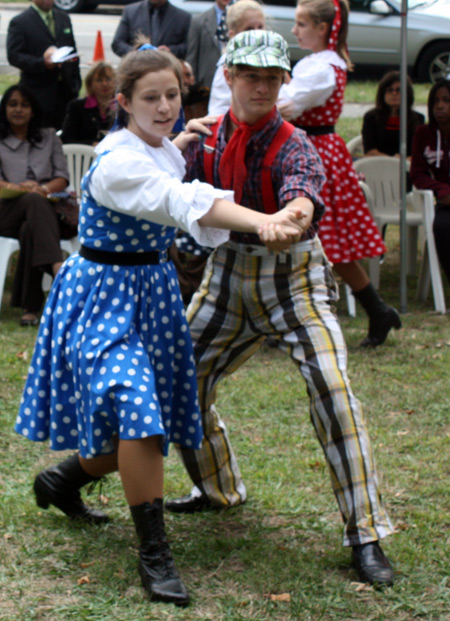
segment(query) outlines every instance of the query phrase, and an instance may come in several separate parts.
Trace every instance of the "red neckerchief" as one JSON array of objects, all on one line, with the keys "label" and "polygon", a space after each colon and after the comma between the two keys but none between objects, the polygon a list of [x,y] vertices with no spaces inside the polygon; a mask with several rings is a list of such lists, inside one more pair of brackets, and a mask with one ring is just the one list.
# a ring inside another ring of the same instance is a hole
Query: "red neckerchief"
[{"label": "red neckerchief", "polygon": [[246,147],[251,136],[263,128],[272,118],[276,113],[276,105],[272,110],[262,118],[252,125],[239,121],[230,109],[230,120],[237,126],[232,135],[222,155],[219,165],[219,175],[222,188],[227,189],[233,189],[235,196],[235,202],[240,204],[242,197],[243,188],[247,175],[247,171],[245,163]]}]

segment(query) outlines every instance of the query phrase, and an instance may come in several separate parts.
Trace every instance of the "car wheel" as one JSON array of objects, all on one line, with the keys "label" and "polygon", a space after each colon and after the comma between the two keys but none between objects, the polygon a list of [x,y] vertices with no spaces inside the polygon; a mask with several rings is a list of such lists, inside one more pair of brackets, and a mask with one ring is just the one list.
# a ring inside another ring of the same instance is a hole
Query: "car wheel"
[{"label": "car wheel", "polygon": [[80,12],[84,11],[86,12],[91,11],[95,9],[99,1],[93,0],[54,0],[54,6],[59,9],[66,12]]},{"label": "car wheel", "polygon": [[430,46],[422,55],[419,60],[417,67],[417,77],[420,82],[431,82],[433,83],[441,79],[450,79],[450,42],[441,42]]}]

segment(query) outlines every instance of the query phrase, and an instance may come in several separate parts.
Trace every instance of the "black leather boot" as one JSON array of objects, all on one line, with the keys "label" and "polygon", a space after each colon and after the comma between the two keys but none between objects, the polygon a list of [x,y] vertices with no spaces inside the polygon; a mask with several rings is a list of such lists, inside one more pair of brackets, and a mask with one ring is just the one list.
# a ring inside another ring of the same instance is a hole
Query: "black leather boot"
[{"label": "black leather boot", "polygon": [[101,511],[90,508],[83,503],[79,489],[88,483],[100,480],[84,472],[79,461],[78,454],[74,454],[56,466],[44,470],[36,476],[33,487],[36,498],[37,505],[46,510],[50,504],[56,507],[73,519],[79,519],[89,523],[103,523],[109,521],[109,517]]},{"label": "black leather boot", "polygon": [[166,537],[163,513],[163,506],[162,499],[155,499],[153,503],[145,502],[143,504],[130,507],[131,512],[140,544],[139,549],[140,560],[138,569],[142,580],[142,584],[152,600],[156,601],[171,602],[179,606],[186,606],[189,602],[189,595],[176,570]]},{"label": "black leather boot", "polygon": [[399,314],[396,310],[385,303],[371,284],[369,284],[363,289],[353,293],[354,297],[361,303],[369,318],[369,332],[367,337],[360,343],[360,347],[375,347],[383,344],[392,328],[400,329],[402,325]]},{"label": "black leather boot", "polygon": [[365,544],[353,546],[353,560],[361,582],[372,584],[376,584],[381,587],[393,585],[395,576],[389,561],[384,554],[378,541],[374,541]]}]

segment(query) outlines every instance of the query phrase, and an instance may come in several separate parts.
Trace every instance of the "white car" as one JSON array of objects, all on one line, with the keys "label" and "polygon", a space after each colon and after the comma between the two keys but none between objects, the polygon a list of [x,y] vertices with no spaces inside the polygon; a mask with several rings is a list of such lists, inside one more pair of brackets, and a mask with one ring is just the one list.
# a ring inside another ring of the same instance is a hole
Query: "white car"
[{"label": "white car", "polygon": [[[350,56],[358,70],[370,67],[385,72],[387,68],[399,66],[400,59],[401,0],[350,0],[350,11],[348,44]],[[441,78],[450,78],[450,0],[408,0],[408,13],[407,60],[410,74],[419,81],[433,82]],[[263,4],[267,19],[268,27],[282,34],[289,43],[292,63],[295,62],[307,53],[299,48],[296,40],[291,31],[293,25],[296,0],[270,0]],[[68,11],[92,10],[103,0],[55,0],[55,5],[59,8]],[[209,9],[214,3],[209,0],[170,0],[171,3],[186,10],[194,16]],[[107,4],[123,5],[131,3],[126,0],[106,0]]]}]

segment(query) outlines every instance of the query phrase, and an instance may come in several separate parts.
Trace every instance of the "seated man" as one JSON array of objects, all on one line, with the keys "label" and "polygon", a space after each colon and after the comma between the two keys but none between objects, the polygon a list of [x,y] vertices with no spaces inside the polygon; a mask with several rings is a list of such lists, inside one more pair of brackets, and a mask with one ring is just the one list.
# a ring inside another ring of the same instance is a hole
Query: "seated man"
[{"label": "seated man", "polygon": [[208,261],[203,279],[187,310],[194,347],[204,431],[203,447],[197,451],[186,449],[180,451],[185,466],[195,486],[189,496],[167,502],[167,509],[177,512],[191,512],[210,507],[227,507],[246,501],[246,491],[225,427],[214,405],[216,389],[220,379],[238,369],[268,336],[292,357],[307,383],[312,421],[329,467],[333,489],[344,521],[344,545],[352,547],[354,560],[361,581],[389,585],[393,583],[394,573],[377,540],[392,532],[392,526],[381,501],[370,443],[360,404],[351,391],[346,368],[346,347],[339,323],[331,305],[337,299],[337,287],[316,232],[324,208],[320,195],[324,179],[322,164],[316,151],[304,133],[283,121],[275,106],[284,75],[290,68],[286,41],[275,32],[250,30],[237,35],[228,43],[225,73],[232,95],[231,110],[211,128],[213,135],[202,142],[192,143],[187,155],[188,178],[213,182],[216,187],[235,190],[235,201],[257,210],[271,212],[293,203],[303,210],[303,236],[299,242],[280,254],[270,252],[250,235],[232,233],[231,240],[212,253]]}]

